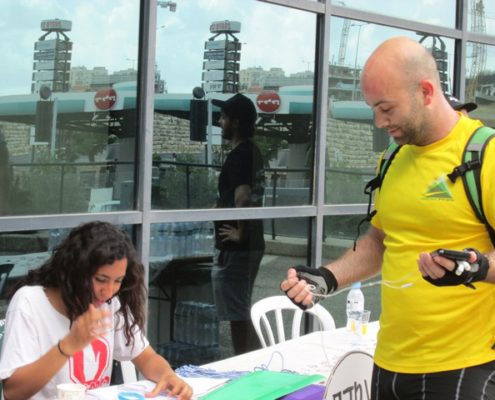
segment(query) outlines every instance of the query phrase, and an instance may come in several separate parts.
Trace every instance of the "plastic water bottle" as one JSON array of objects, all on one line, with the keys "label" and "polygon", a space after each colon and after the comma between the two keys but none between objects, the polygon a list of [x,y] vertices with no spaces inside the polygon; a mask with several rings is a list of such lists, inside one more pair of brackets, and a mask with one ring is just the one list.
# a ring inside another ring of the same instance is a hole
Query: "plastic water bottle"
[{"label": "plastic water bottle", "polygon": [[363,293],[361,290],[361,281],[353,283],[349,292],[347,296],[346,311],[347,318],[347,322],[346,326],[348,330],[354,330],[355,318],[356,314],[364,312],[364,305],[365,301]]},{"label": "plastic water bottle", "polygon": [[184,327],[185,321],[185,307],[184,302],[178,302],[176,305],[174,315],[174,340],[177,342],[183,342],[184,340],[185,331]]},{"label": "plastic water bottle", "polygon": [[175,225],[175,235],[177,243],[176,251],[175,255],[179,258],[183,258],[185,255],[185,246],[186,234],[185,223],[179,222],[178,221]]},{"label": "plastic water bottle", "polygon": [[216,308],[214,304],[208,304],[207,311],[207,323],[206,332],[205,345],[212,346],[218,345],[219,341],[219,322],[217,317]]},{"label": "plastic water bottle", "polygon": [[193,255],[193,244],[194,240],[193,235],[193,223],[191,222],[185,222],[184,225],[184,252],[183,256],[188,257]]},{"label": "plastic water bottle", "polygon": [[155,256],[161,256],[165,254],[165,248],[166,242],[165,244],[166,239],[165,234],[164,224],[158,224],[158,225],[155,232],[156,234],[155,241],[156,243]]},{"label": "plastic water bottle", "polygon": [[158,242],[159,241],[158,236],[159,235],[158,228],[157,224],[152,224],[150,230],[150,245],[149,252],[150,256],[157,256],[158,254],[159,247]]},{"label": "plastic water bottle", "polygon": [[206,246],[205,251],[210,252],[214,245],[214,239],[215,235],[214,230],[214,226],[213,222],[209,222],[207,223],[206,234],[206,238],[205,243],[206,241]]},{"label": "plastic water bottle", "polygon": [[50,251],[53,250],[56,245],[58,245],[61,240],[61,230],[59,229],[51,229],[49,232],[48,246],[48,250]]},{"label": "plastic water bottle", "polygon": [[171,226],[171,248],[170,255],[173,257],[180,257],[179,249],[180,233],[179,233],[181,228],[179,223],[178,222],[174,222]]},{"label": "plastic water bottle", "polygon": [[169,257],[171,253],[172,244],[171,243],[172,239],[171,224],[162,224],[161,227],[161,231],[163,247],[162,250],[162,255]]},{"label": "plastic water bottle", "polygon": [[190,222],[192,230],[191,235],[191,251],[193,255],[201,254],[201,237],[200,222]]}]

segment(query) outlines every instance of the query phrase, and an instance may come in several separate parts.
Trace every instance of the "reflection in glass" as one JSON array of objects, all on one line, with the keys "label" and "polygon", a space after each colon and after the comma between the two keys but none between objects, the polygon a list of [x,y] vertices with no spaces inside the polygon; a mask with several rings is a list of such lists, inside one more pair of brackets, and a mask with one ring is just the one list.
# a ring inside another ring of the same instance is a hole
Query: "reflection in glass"
[{"label": "reflection in glass", "polygon": [[[152,195],[152,207],[166,209],[189,208],[212,208],[216,195],[217,176],[229,150],[222,142],[219,124],[220,109],[211,102],[215,99],[225,101],[237,92],[243,93],[255,104],[257,115],[255,140],[265,161],[266,185],[262,206],[309,204],[314,148],[313,121],[314,54],[309,49],[315,45],[315,15],[297,10],[252,1],[246,8],[243,0],[221,0],[214,8],[202,2],[194,7],[180,3],[175,14],[159,10],[159,18],[163,18],[165,26],[157,30],[157,68],[168,73],[161,76],[167,81],[164,91],[155,95],[155,114],[153,152],[154,180]],[[292,26],[299,26],[297,35]],[[290,50],[296,47],[300,50],[296,53]],[[175,50],[180,43],[180,52]]]},{"label": "reflection in glass", "polygon": [[480,43],[468,42],[467,49],[467,54],[471,56],[467,58],[466,87],[465,97],[466,101],[475,102],[479,107],[470,114],[471,117],[482,120],[485,125],[491,126],[495,126],[495,47]]},{"label": "reflection in glass", "polygon": [[[99,1],[92,0],[67,6],[61,1],[50,4],[28,5],[13,3],[3,8],[5,20],[17,21],[15,25],[2,30],[4,62],[0,71],[5,78],[0,89],[0,141],[7,145],[8,152],[8,184],[0,202],[0,215],[13,215],[110,211],[133,209],[134,164],[136,133],[136,70],[139,4],[122,1],[109,3],[102,7]],[[106,34],[102,35],[96,26],[104,26]],[[4,177],[5,165],[0,167],[0,176]],[[47,12],[59,18],[46,19]],[[26,16],[19,23],[17,15]]]},{"label": "reflection in glass", "polygon": [[491,35],[495,35],[495,5],[493,1],[485,0],[469,0],[467,6],[468,12],[467,14],[468,20],[467,24],[468,28],[471,32]]},{"label": "reflection in glass", "polygon": [[[401,35],[408,36],[421,43],[431,52],[437,61],[442,87],[447,92],[452,90],[453,55],[454,41],[439,36],[382,27],[373,24],[332,17],[329,74],[329,117],[327,127],[326,190],[326,202],[332,204],[365,203],[369,200],[363,191],[366,183],[374,176],[376,163],[380,154],[390,142],[384,130],[375,128],[373,112],[362,97],[359,79],[364,63],[371,52],[386,38]],[[347,52],[352,49],[352,53]]]},{"label": "reflection in glass", "polygon": [[362,0],[344,0],[335,2],[338,5],[365,11],[383,14],[389,16],[430,24],[454,28],[455,22],[456,0],[444,0],[432,2],[414,2],[398,1],[390,3],[382,0],[373,2]]},{"label": "reflection in glass", "polygon": [[[188,363],[200,364],[234,355],[229,321],[218,321],[217,317],[211,315],[211,308],[215,303],[212,288],[211,273],[215,249],[213,222],[207,221],[194,223],[182,222],[153,224],[151,230],[152,242],[151,246],[149,284],[149,306],[150,312],[148,335],[152,343],[176,366]],[[309,220],[298,218],[257,221],[263,223],[265,250],[253,288],[251,304],[267,296],[281,295],[279,285],[291,265],[307,264],[307,236]],[[199,328],[191,329],[191,325]]]},{"label": "reflection in glass", "polygon": [[[71,230],[70,228],[56,228],[48,230],[40,230],[0,233],[0,319],[3,319],[7,304],[7,299],[10,289],[14,285],[31,270],[40,267],[51,256],[53,251],[67,236]],[[120,225],[119,228],[126,232],[132,238],[133,236],[133,226],[129,225]]]},{"label": "reflection in glass", "polygon": [[[338,215],[325,217],[324,222],[324,237],[322,250],[323,256],[323,265],[330,263],[336,259],[353,246],[354,239],[356,238],[358,224],[364,217],[364,215]],[[376,321],[379,317],[381,308],[380,299],[380,277],[378,276],[362,283],[362,289],[365,300],[365,309],[371,310],[371,319]],[[322,304],[330,311],[335,320],[337,327],[345,326],[346,322],[346,299],[350,286],[339,290],[329,299],[323,300]],[[366,222],[361,228],[361,235],[365,234],[370,225]]]}]

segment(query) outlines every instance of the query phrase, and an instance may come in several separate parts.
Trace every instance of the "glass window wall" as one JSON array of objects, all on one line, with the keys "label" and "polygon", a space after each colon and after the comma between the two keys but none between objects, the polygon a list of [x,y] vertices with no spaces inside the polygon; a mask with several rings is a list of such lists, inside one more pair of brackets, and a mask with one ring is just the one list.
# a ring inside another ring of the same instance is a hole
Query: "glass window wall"
[{"label": "glass window wall", "polygon": [[467,12],[468,30],[474,33],[486,34],[494,36],[495,34],[495,5],[492,1],[482,0],[469,0],[467,2],[468,14]]},{"label": "glass window wall", "polygon": [[[150,313],[148,333],[151,342],[175,366],[186,364],[201,364],[234,355],[234,349],[230,321],[225,319],[225,307],[229,306],[229,312],[241,313],[242,307],[237,303],[247,281],[254,280],[250,304],[268,296],[283,295],[279,288],[280,282],[286,275],[288,267],[302,264],[307,265],[309,220],[304,218],[284,218],[278,219],[235,221],[262,227],[264,246],[260,246],[257,239],[249,240],[248,250],[237,250],[232,247],[226,248],[215,239],[215,224],[210,221],[201,222],[152,224],[152,231],[149,284]],[[259,265],[253,265],[258,256],[262,257]],[[229,297],[234,305],[223,303]],[[226,264],[232,269],[222,269]],[[236,266],[243,268],[236,272]],[[254,345],[259,346],[256,339]]]},{"label": "glass window wall", "polygon": [[[366,216],[361,214],[355,215],[344,215],[328,216],[324,218],[324,235],[322,249],[322,264],[325,265],[333,261],[353,246],[355,240],[357,235],[357,228],[360,221]],[[324,299],[319,303],[326,308],[333,316],[337,327],[341,327],[346,325],[346,301],[350,286],[336,292],[328,299]],[[378,276],[362,283],[362,290],[365,300],[365,309],[371,310],[371,320],[375,320],[379,318],[381,308],[380,299],[380,289],[381,277]],[[364,223],[360,228],[361,235],[365,233],[369,227],[369,223]]]},{"label": "glass window wall", "polygon": [[[214,301],[211,278],[214,255],[215,228],[236,221],[238,216],[261,223],[265,247],[250,302],[279,293],[279,284],[291,264],[311,264],[316,266],[330,262],[351,245],[369,199],[363,194],[364,185],[374,174],[376,160],[389,141],[387,134],[374,128],[372,112],[363,102],[358,79],[367,56],[386,38],[404,34],[422,42],[437,58],[445,91],[464,90],[465,99],[479,103],[472,116],[494,126],[493,89],[494,52],[493,6],[485,0],[466,1],[466,32],[454,28],[456,8],[462,11],[461,1],[444,0],[430,4],[400,1],[383,7],[378,3],[349,0],[332,3],[330,21],[326,21],[325,2],[290,0],[239,0],[154,2],[152,10],[147,2],[120,0],[111,2],[54,0],[47,5],[10,2],[2,8],[4,20],[0,43],[4,61],[0,67],[3,79],[0,96],[0,256],[39,261],[36,254],[47,255],[69,226],[94,218],[135,227],[134,237],[149,276],[149,338],[174,363],[182,362],[187,351],[178,345],[176,327],[192,314],[213,323],[213,336],[181,339],[209,344],[202,361],[234,354],[228,323],[216,321],[210,312]],[[226,101],[240,91],[253,102],[257,113],[255,142],[259,151],[265,181],[250,208],[216,210],[219,184],[233,148],[232,141],[223,140],[219,108],[212,99]],[[339,327],[345,323],[345,290],[320,303],[331,311]],[[365,298],[375,320],[379,314],[377,277],[365,291]],[[455,65],[454,48],[463,50],[463,65]],[[328,87],[328,97],[322,102],[314,103],[315,96]],[[319,28],[329,26],[330,36],[318,38]],[[149,93],[138,90],[137,81],[155,89]],[[10,272],[15,276],[20,269],[18,259]],[[315,50],[318,42],[329,52]],[[157,38],[148,42],[140,33]],[[234,232],[223,227],[224,236]],[[145,26],[138,28],[140,17]]]},{"label": "glass window wall", "polygon": [[126,210],[133,208],[135,150],[137,136],[136,97],[139,2],[125,1],[104,3],[94,0],[82,2],[55,2],[49,7],[44,3],[31,3],[13,2],[2,6],[4,24],[0,37],[3,60],[0,71],[3,78],[0,90],[0,175],[2,190],[0,202],[0,215],[53,214]]},{"label": "glass window wall", "polygon": [[465,87],[466,89],[465,96],[466,102],[474,102],[479,106],[469,116],[482,120],[485,125],[491,126],[495,126],[495,46],[481,43],[472,42],[468,42],[467,49],[468,58],[467,58]]},{"label": "glass window wall", "polygon": [[[356,9],[363,11],[367,11],[418,22],[427,23],[432,25],[443,26],[451,28],[455,28],[456,14],[456,0],[441,0],[432,2],[427,0],[415,2],[404,1],[388,2],[383,1],[375,2],[371,2],[364,0],[341,0],[334,3],[338,5]],[[477,2],[479,0],[471,0]]]},{"label": "glass window wall", "polygon": [[[53,228],[55,229],[22,231],[0,233],[0,320],[4,319],[9,297],[11,295],[13,286],[21,279],[27,275],[29,271],[39,267],[49,259],[56,248],[67,236],[71,229],[67,228]],[[135,238],[133,225],[120,225],[119,228],[126,232],[131,238]]]},{"label": "glass window wall", "polygon": [[327,120],[326,196],[326,202],[333,204],[364,203],[368,200],[363,191],[366,182],[374,176],[376,161],[389,142],[387,134],[381,129],[375,128],[373,113],[362,97],[359,78],[365,61],[374,49],[387,38],[400,35],[408,36],[423,44],[436,58],[444,91],[451,92],[453,85],[453,70],[454,41],[443,37],[385,27],[369,23],[332,17],[329,72],[329,110]]},{"label": "glass window wall", "polygon": [[206,2],[181,2],[173,13],[170,8],[158,9],[156,76],[160,79],[155,96],[153,146],[153,179],[152,208],[160,209],[211,208],[216,200],[218,175],[234,143],[220,127],[220,108],[212,104],[212,100],[227,100],[237,93],[242,93],[252,101],[257,112],[256,133],[253,139],[260,151],[265,170],[265,193],[262,206],[295,205],[310,204],[314,146],[313,124],[314,58],[316,19],[314,14],[273,5],[254,2],[245,8],[245,0],[221,0],[213,5]]}]

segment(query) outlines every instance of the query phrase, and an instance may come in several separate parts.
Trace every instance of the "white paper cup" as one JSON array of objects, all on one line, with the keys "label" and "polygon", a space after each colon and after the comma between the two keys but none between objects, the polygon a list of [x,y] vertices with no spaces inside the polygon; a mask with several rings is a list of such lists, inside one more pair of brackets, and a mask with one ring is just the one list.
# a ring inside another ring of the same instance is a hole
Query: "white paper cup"
[{"label": "white paper cup", "polygon": [[84,400],[85,398],[86,387],[82,384],[68,383],[63,384],[57,384],[57,400]]}]

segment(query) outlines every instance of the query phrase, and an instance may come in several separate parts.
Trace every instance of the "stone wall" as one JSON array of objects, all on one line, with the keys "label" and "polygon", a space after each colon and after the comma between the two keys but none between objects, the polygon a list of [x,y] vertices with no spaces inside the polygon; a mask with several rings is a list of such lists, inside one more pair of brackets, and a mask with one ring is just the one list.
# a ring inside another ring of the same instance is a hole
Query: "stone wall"
[{"label": "stone wall", "polygon": [[[373,129],[372,124],[332,119],[327,119],[327,157],[326,164],[327,172],[325,176],[325,202],[332,204],[349,204],[366,203],[368,199],[364,192],[365,185],[373,176],[380,151],[373,151]],[[341,227],[347,231],[345,221]]]},{"label": "stone wall", "polygon": [[[346,168],[364,170],[374,170],[379,153],[373,150],[373,130],[371,124],[346,121],[329,118],[327,122],[328,131],[327,140],[327,165],[332,168]],[[172,153],[182,154],[187,153],[198,153],[204,151],[204,145],[198,142],[191,142],[189,138],[189,121],[171,116],[155,113],[153,129],[153,154]],[[11,156],[27,155],[30,151],[29,138],[29,125],[4,122],[0,122],[0,130],[4,133]]]},{"label": "stone wall", "polygon": [[[153,153],[176,153],[180,154],[189,153],[197,153],[203,151],[204,145],[198,142],[191,142],[189,138],[189,121],[187,120],[155,113],[153,131]],[[10,156],[13,157],[27,155],[30,153],[29,137],[30,125],[17,123],[0,122],[0,130],[5,136]]]},{"label": "stone wall", "polygon": [[30,150],[29,139],[29,125],[23,124],[4,122],[0,122],[0,131],[4,134],[7,144],[10,156],[20,156],[24,155],[29,154]]},{"label": "stone wall", "polygon": [[190,141],[189,120],[187,120],[156,113],[154,115],[153,138],[153,154],[170,153],[184,154],[185,153],[196,153],[204,151],[204,145],[199,142],[194,142]]},{"label": "stone wall", "polygon": [[327,165],[331,168],[344,168],[364,170],[374,170],[380,152],[373,151],[373,127],[371,124],[340,120],[328,118],[327,123]]}]

